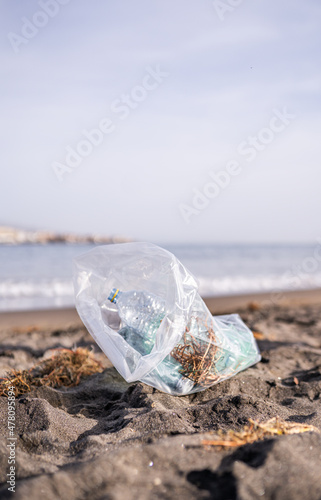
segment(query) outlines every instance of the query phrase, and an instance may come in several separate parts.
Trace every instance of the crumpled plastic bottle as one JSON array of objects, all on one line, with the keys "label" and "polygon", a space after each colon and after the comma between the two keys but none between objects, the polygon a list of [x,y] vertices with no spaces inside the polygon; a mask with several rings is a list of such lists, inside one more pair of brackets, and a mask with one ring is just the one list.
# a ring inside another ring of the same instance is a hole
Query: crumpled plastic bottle
[{"label": "crumpled plastic bottle", "polygon": [[[145,291],[133,291],[123,292],[113,287],[107,299],[116,305],[122,326],[118,332],[126,342],[142,355],[150,354],[154,346],[156,338],[157,331],[166,313],[165,305],[165,301],[154,295]],[[180,394],[188,390],[186,386],[191,387],[190,382],[183,380],[180,372],[181,366],[170,354],[158,365],[157,371],[152,371],[151,376],[159,378],[170,388],[172,392]]]},{"label": "crumpled plastic bottle", "polygon": [[119,315],[123,325],[130,327],[130,330],[127,329],[126,341],[134,347],[139,346],[140,352],[144,355],[150,353],[155,342],[155,335],[166,313],[165,302],[154,295],[145,291],[130,291],[124,292],[117,289],[113,288],[110,293],[108,300],[116,305]]}]

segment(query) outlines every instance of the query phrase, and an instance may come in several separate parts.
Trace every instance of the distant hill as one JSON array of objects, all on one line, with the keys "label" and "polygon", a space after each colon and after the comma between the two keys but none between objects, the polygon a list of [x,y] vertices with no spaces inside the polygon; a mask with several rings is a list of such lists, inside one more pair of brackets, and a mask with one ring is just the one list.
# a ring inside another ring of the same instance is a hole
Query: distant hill
[{"label": "distant hill", "polygon": [[79,235],[67,233],[56,233],[45,231],[30,231],[4,226],[0,226],[0,244],[6,245],[27,244],[40,244],[57,243],[80,244],[92,243],[103,244],[107,244],[128,242],[131,240],[119,236],[115,236],[89,235]]}]

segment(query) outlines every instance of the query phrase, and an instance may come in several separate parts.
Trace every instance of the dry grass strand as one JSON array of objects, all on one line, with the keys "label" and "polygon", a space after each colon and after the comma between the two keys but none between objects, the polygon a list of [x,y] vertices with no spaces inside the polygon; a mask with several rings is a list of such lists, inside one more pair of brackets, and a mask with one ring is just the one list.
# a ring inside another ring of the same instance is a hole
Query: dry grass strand
[{"label": "dry grass strand", "polygon": [[320,433],[319,429],[313,426],[305,424],[289,422],[285,422],[277,417],[276,417],[264,422],[255,421],[249,418],[249,425],[247,425],[240,431],[234,431],[232,430],[225,433],[218,432],[220,438],[211,440],[203,440],[202,445],[206,446],[239,447],[240,446],[269,438],[275,436],[301,433],[308,432],[315,432]]}]

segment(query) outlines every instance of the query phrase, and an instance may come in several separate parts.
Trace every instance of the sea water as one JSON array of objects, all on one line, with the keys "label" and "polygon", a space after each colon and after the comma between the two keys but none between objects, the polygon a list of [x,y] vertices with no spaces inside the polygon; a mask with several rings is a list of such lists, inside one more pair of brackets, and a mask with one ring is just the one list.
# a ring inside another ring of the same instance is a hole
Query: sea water
[{"label": "sea water", "polygon": [[[166,245],[157,243],[170,251],[195,275],[199,283],[199,291],[203,297],[272,291],[309,289],[321,287],[321,244],[302,245]],[[55,243],[46,245],[34,245],[0,246],[0,311],[7,311],[65,307],[74,306],[72,278],[72,258],[91,249],[94,245],[76,245]]]}]

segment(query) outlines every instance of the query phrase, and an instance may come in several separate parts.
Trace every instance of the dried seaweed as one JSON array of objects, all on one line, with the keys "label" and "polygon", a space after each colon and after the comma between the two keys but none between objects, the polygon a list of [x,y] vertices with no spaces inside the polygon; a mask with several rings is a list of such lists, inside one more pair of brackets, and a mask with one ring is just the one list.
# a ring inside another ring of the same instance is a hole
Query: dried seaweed
[{"label": "dried seaweed", "polygon": [[[220,350],[217,344],[215,333],[212,327],[207,327],[207,336],[204,340],[199,338],[198,341],[190,332],[190,328],[186,327],[182,344],[178,344],[171,352],[171,356],[182,365],[182,369],[180,371],[183,377],[190,379],[200,386],[205,387],[219,380],[220,376],[217,373],[215,367],[217,360],[220,355]],[[195,317],[195,321],[199,322],[199,319]]]},{"label": "dried seaweed", "polygon": [[32,388],[42,386],[48,386],[56,388],[63,386],[68,387],[78,385],[82,379],[95,373],[104,371],[101,363],[97,361],[89,350],[84,348],[77,348],[73,350],[69,349],[59,349],[49,358],[42,361],[28,370],[12,370],[5,378],[0,378],[0,396],[6,396],[9,386],[14,386],[15,390],[16,396],[29,392]]},{"label": "dried seaweed", "polygon": [[286,422],[276,417],[275,417],[267,421],[263,422],[256,421],[249,419],[250,424],[245,426],[242,431],[235,431],[231,430],[226,433],[218,432],[218,438],[210,440],[203,440],[202,445],[206,446],[238,447],[250,443],[272,437],[281,435],[294,434],[308,432],[315,432],[320,433],[319,429],[313,426],[305,424]]}]

